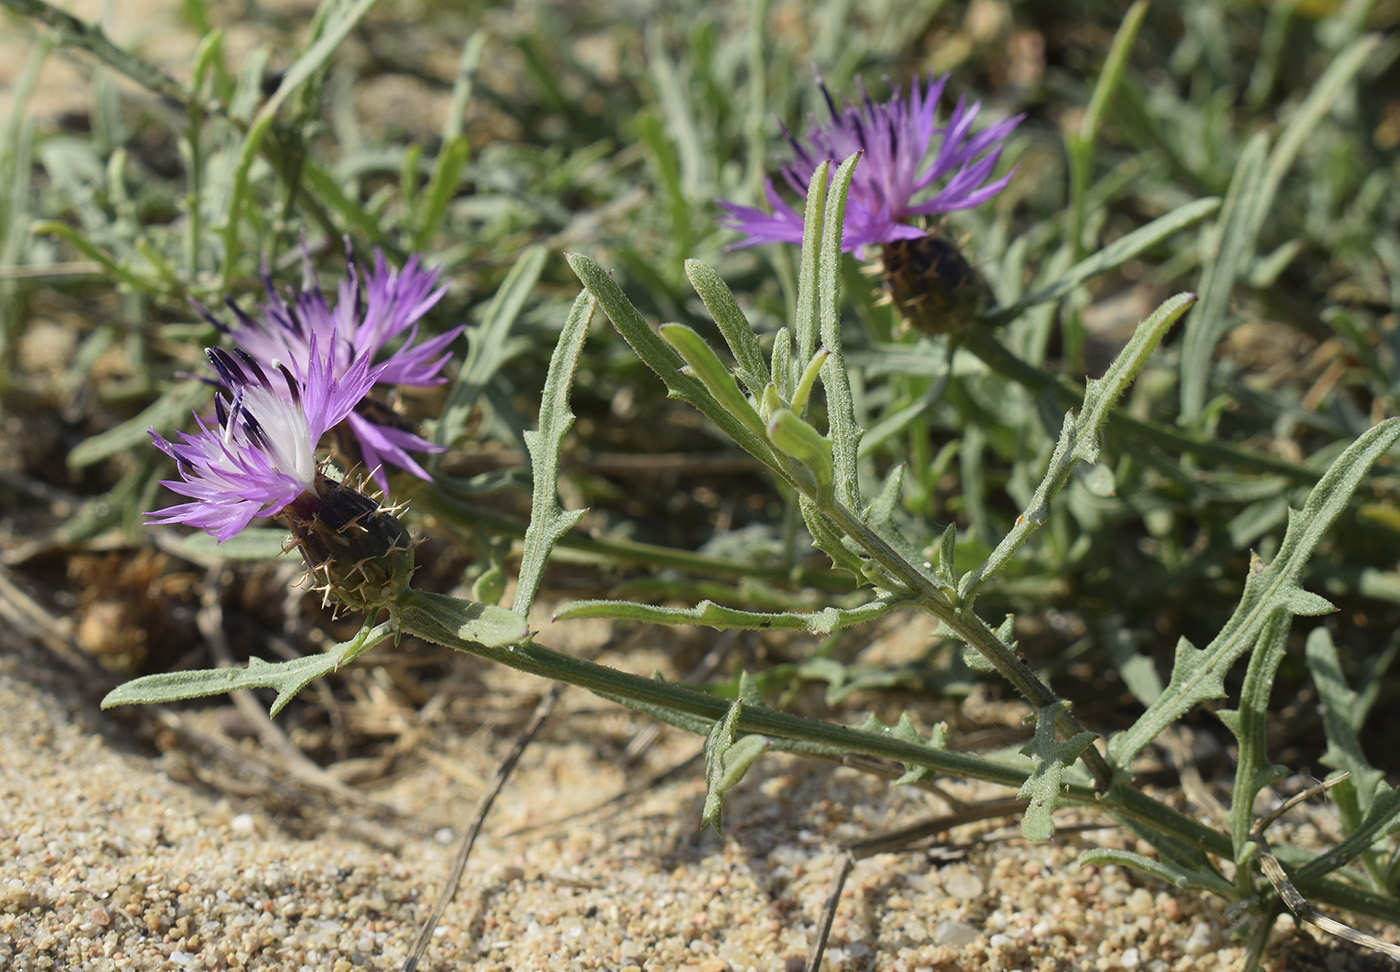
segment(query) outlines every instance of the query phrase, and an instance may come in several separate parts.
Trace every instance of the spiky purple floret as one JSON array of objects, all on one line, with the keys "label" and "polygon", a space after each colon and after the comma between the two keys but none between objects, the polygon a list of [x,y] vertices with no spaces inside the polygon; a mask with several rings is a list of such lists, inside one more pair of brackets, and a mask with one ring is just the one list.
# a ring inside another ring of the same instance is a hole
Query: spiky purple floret
[{"label": "spiky purple floret", "polygon": [[[267,297],[253,317],[229,302],[238,322],[228,330],[233,342],[265,366],[283,362],[298,374],[308,356],[312,338],[328,349],[334,373],[341,376],[358,360],[375,361],[400,334],[404,340],[380,363],[378,385],[428,386],[447,380],[439,373],[450,356],[445,350],[465,330],[461,326],[418,342],[418,322],[443,296],[447,287],[437,287],[437,271],[423,268],[416,254],[400,269],[390,268],[381,250],[375,249],[372,272],[357,264],[348,240],[346,244],[346,274],[337,286],[335,306],[330,305],[307,255],[304,251],[302,289],[279,294],[265,268],[264,281]],[[442,451],[442,447],[411,433],[355,415],[351,424],[364,459],[381,489],[389,491],[384,463],[395,465],[427,480],[428,474],[408,453]]]},{"label": "spiky purple floret", "polygon": [[[1023,116],[1000,120],[975,135],[970,130],[981,103],[968,104],[960,98],[945,126],[936,125],[936,107],[949,78],[929,79],[922,90],[915,80],[906,97],[896,88],[888,101],[876,105],[862,86],[859,106],[845,101],[839,109],[825,85],[818,79],[833,117],[824,126],[813,121],[804,141],[783,129],[794,156],[782,169],[783,180],[804,199],[812,177],[822,161],[838,164],[858,152],[863,153],[852,177],[843,227],[843,250],[923,236],[925,231],[909,223],[913,217],[976,207],[1004,189],[1015,170],[988,182],[1001,156],[1002,144]],[[801,243],[804,225],[802,212],[785,202],[769,179],[764,188],[772,212],[724,201],[722,224],[745,234],[738,247],[774,242]],[[915,201],[940,180],[947,180],[930,197]]]},{"label": "spiky purple floret", "polygon": [[315,452],[323,433],[346,418],[380,377],[380,368],[372,368],[368,356],[352,362],[343,373],[336,374],[330,355],[321,353],[316,334],[308,339],[307,357],[298,375],[284,364],[267,370],[248,352],[213,349],[206,351],[223,387],[215,399],[215,421],[212,426],[196,413],[197,433],[177,432],[178,441],[168,441],[152,430],[153,443],[177,461],[180,479],[162,482],[173,491],[194,500],[149,513],[148,524],[183,523],[203,529],[222,542],[237,534],[255,517],[275,515],[314,486],[318,468]]}]

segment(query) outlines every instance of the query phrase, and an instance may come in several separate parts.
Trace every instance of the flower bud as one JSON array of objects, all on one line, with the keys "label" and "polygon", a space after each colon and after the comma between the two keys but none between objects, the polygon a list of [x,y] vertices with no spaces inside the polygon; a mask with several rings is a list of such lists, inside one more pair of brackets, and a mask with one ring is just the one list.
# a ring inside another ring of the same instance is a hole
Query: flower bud
[{"label": "flower bud", "polygon": [[912,239],[901,239],[886,243],[881,248],[881,277],[886,291],[909,323],[927,333],[960,333],[975,325],[977,312],[990,303],[990,291],[985,281],[952,243],[932,234]]},{"label": "flower bud", "polygon": [[414,570],[413,541],[406,527],[391,511],[363,494],[318,473],[313,488],[306,491],[281,511],[292,532],[313,580],[314,588],[323,591],[327,599],[356,611],[373,611],[392,603],[407,588]]}]

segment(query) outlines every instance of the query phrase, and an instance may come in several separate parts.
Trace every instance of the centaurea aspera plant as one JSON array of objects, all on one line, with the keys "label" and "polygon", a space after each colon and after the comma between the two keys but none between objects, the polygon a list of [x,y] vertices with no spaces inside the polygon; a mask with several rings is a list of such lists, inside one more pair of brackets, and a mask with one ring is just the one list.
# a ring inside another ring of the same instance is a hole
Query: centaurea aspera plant
[{"label": "centaurea aspera plant", "polygon": [[[465,328],[458,326],[419,342],[419,321],[439,302],[447,288],[437,285],[438,271],[423,267],[418,255],[411,255],[402,268],[391,268],[381,250],[375,248],[373,271],[356,262],[350,240],[346,240],[346,273],[338,285],[334,306],[328,300],[304,246],[302,288],[279,294],[266,267],[263,275],[267,297],[254,316],[243,312],[232,300],[226,301],[238,320],[229,328],[207,313],[206,317],[229,334],[234,343],[268,369],[283,363],[300,378],[312,356],[312,341],[318,343],[335,375],[344,375],[360,360],[381,362],[375,373],[374,390],[440,384],[447,380],[439,373],[448,359],[447,349]],[[424,480],[431,478],[410,452],[440,452],[442,447],[403,427],[381,399],[367,394],[342,418],[349,433],[342,441],[354,450],[382,492],[389,493],[386,464],[401,468]],[[386,349],[403,334],[402,342],[385,358]]]},{"label": "centaurea aspera plant", "polygon": [[[1301,586],[1302,568],[1375,461],[1400,440],[1400,420],[1382,421],[1338,456],[1288,527],[1275,560],[1252,569],[1235,616],[1206,647],[1179,646],[1170,682],[1133,725],[1102,746],[1016,652],[1011,621],[994,630],[978,613],[977,598],[1041,523],[1080,462],[1094,462],[1112,408],[1169,328],[1197,301],[1192,293],[1173,296],[1152,314],[1064,421],[1043,478],[1013,527],[979,566],[959,570],[956,530],[945,532],[932,561],[906,539],[894,517],[902,471],[894,468],[876,497],[867,494],[858,463],[861,436],[841,348],[838,262],[854,156],[829,180],[819,164],[808,189],[811,212],[801,261],[807,286],[791,334],[780,333],[769,356],[718,274],[692,261],[686,269],[740,367],[731,370],[699,332],[675,323],[654,332],[602,267],[575,253],[569,263],[586,288],[561,332],[541,398],[539,430],[525,435],[536,483],[515,602],[510,610],[413,589],[397,565],[412,554],[394,537],[381,575],[403,581],[377,599],[340,600],[389,617],[317,659],[146,677],[114,690],[103,704],[162,701],[258,686],[278,689],[277,708],[307,684],[386,637],[408,634],[538,675],[581,686],[685,729],[706,734],[707,821],[718,823],[723,796],[765,752],[873,755],[905,765],[903,781],[924,786],[935,773],[1015,787],[1026,801],[1022,830],[1034,840],[1050,836],[1057,808],[1071,803],[1111,814],[1154,848],[1158,859],[1102,848],[1083,855],[1086,862],[1143,867],[1180,885],[1258,909],[1264,934],[1275,913],[1255,877],[1259,847],[1251,816],[1254,799],[1271,778],[1261,770],[1263,731],[1238,712],[1232,730],[1254,763],[1243,761],[1228,833],[1173,809],[1132,785],[1134,757],[1192,707],[1224,694],[1224,676],[1244,653],[1252,653],[1241,711],[1260,712],[1293,617],[1329,611],[1330,604]],[[827,633],[901,611],[920,609],[1010,683],[1034,711],[1035,733],[1019,764],[951,750],[939,730],[922,737],[906,719],[892,729],[873,719],[857,729],[787,714],[743,690],[732,700],[564,655],[532,641],[525,620],[551,549],[581,514],[561,509],[555,489],[562,444],[572,421],[568,394],[595,301],[673,396],[694,406],[797,496],[814,544],[868,589],[865,603],[817,611],[741,611],[709,603],[681,609],[614,601],[575,604],[558,612],[559,617],[603,617],[723,628]],[[276,385],[266,374],[214,356],[232,396],[220,405],[220,425],[163,447],[180,461],[185,495],[218,501],[221,489],[230,493],[224,520],[177,506],[161,516],[231,534],[253,517],[291,508],[290,491],[306,485],[313,426],[248,390]],[[1398,908],[1385,893],[1331,876],[1370,844],[1361,837],[1296,869],[1297,889],[1356,911],[1391,918]],[[333,367],[313,356],[307,367],[324,378],[292,391],[290,367],[279,371],[293,400],[314,385],[327,405],[313,427],[321,431],[352,395],[331,394]],[[334,568],[327,586],[374,558],[361,547],[336,545],[337,526],[328,522],[321,553]],[[825,389],[825,432],[807,414],[815,382]],[[1387,794],[1369,835],[1379,834],[1383,814],[1400,815],[1400,801]],[[274,438],[263,426],[273,419],[279,434],[306,429],[306,438]],[[352,534],[362,523],[353,515],[338,530]],[[378,376],[366,369],[355,386]]]}]

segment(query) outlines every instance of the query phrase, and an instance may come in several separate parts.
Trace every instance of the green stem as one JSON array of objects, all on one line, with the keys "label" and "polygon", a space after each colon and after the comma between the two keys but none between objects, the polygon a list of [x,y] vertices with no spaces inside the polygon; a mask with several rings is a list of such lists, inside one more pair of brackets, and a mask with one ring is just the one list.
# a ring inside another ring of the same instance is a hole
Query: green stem
[{"label": "green stem", "polygon": [[[936,583],[912,565],[852,511],[833,500],[822,505],[822,511],[836,527],[861,545],[881,567],[913,593],[928,612],[941,621],[961,640],[976,650],[1038,711],[1062,701],[973,611],[960,609]],[[1082,758],[1099,788],[1105,791],[1113,782],[1115,772],[1094,745],[1084,751]],[[1065,739],[1085,730],[1063,706],[1055,723]]]},{"label": "green stem", "polygon": [[[638,676],[561,653],[530,641],[501,648],[487,647],[460,636],[465,602],[448,596],[409,589],[392,608],[394,622],[402,633],[492,661],[526,673],[582,687],[606,698],[696,717],[712,724],[728,715],[730,701],[681,685]],[[936,773],[1019,788],[1027,777],[1026,771],[1010,765],[920,745],[893,737],[808,719],[761,706],[745,706],[739,721],[739,730],[829,748],[833,754],[859,754],[926,768]],[[1115,788],[1112,794],[1096,792],[1093,788],[1073,784],[1066,787],[1066,801],[1078,805],[1099,807],[1122,819],[1142,823],[1211,854],[1229,856],[1229,838],[1126,786]]]}]

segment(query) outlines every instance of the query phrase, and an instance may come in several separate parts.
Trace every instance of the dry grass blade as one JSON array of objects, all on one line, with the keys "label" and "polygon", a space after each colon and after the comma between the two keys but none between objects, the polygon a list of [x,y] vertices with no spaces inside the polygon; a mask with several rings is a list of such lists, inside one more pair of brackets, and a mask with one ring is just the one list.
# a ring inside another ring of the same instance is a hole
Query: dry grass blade
[{"label": "dry grass blade", "polygon": [[1294,796],[1268,815],[1260,819],[1253,828],[1252,839],[1256,847],[1261,869],[1287,907],[1297,918],[1314,926],[1327,933],[1356,945],[1371,949],[1396,960],[1400,960],[1400,947],[1354,928],[1317,911],[1296,888],[1289,879],[1282,865],[1268,847],[1262,831],[1292,808],[1348,778],[1350,774],[1344,773],[1336,777],[1322,782]]},{"label": "dry grass blade", "polygon": [[402,968],[402,972],[413,972],[417,969],[435,930],[456,892],[472,849],[487,815],[526,748],[555,706],[565,687],[563,683],[556,683],[537,705],[529,721],[517,737],[510,751],[499,765],[490,786],[479,802],[474,818],[460,845],[441,892],[428,919],[424,923]]}]

